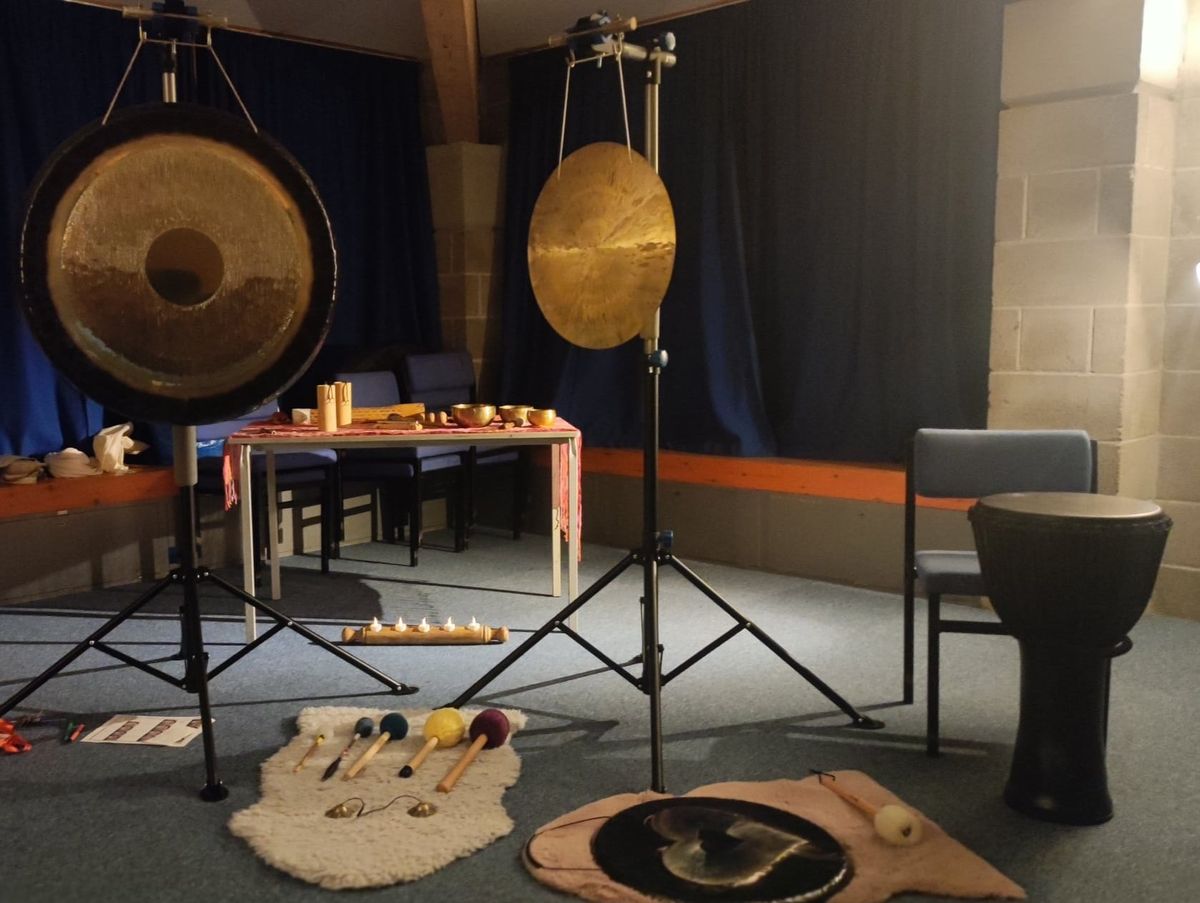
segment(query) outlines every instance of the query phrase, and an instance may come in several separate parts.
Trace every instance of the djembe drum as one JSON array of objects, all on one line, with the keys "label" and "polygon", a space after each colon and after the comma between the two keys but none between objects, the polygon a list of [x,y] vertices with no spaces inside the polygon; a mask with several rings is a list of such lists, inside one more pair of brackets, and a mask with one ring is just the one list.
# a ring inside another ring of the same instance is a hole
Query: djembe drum
[{"label": "djembe drum", "polygon": [[1003,798],[1013,809],[1040,819],[1071,824],[1098,824],[1113,816],[1105,765],[1110,658],[1129,649],[1126,635],[1142,615],[1150,598],[1172,520],[1153,502],[1086,493],[1035,492],[994,495],[983,498],[969,511],[984,581],[997,615],[1019,642],[1021,659],[1020,717],[1011,770]]}]

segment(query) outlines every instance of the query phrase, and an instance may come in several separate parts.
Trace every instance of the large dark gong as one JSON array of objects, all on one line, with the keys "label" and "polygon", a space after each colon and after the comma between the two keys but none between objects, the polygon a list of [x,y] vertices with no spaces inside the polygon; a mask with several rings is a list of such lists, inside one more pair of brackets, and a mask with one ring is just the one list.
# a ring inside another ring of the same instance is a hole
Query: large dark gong
[{"label": "large dark gong", "polygon": [[337,260],[328,217],[310,179],[286,150],[236,117],[209,108],[178,104],[157,104],[126,109],[75,134],[50,157],[34,184],[21,235],[19,268],[24,310],[33,332],[50,359],[84,394],[125,415],[186,425],[233,418],[274,398],[305,370],[323,341],[332,319]]}]

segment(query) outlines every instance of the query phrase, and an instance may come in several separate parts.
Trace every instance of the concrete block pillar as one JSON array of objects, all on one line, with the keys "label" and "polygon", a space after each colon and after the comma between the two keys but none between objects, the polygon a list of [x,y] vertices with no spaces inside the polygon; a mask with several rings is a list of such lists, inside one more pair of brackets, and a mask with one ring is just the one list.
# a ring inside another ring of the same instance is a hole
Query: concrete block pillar
[{"label": "concrete block pillar", "polygon": [[[1193,149],[1178,127],[1187,105],[1180,102],[1181,68],[1189,20],[1186,0],[1021,0],[1006,6],[998,167],[989,417],[991,428],[1085,428],[1101,442],[1101,491],[1160,500],[1177,473],[1180,455],[1192,463],[1191,485],[1170,490],[1180,498],[1200,500],[1200,412],[1178,398],[1189,377],[1176,335],[1196,309],[1195,274],[1182,272],[1200,258],[1200,129]],[[1196,154],[1194,216],[1180,196],[1187,169],[1176,170],[1178,154]],[[1172,578],[1160,581],[1163,607],[1174,608]],[[1179,442],[1175,420],[1190,418],[1192,438]],[[1194,616],[1200,617],[1200,582],[1192,585]],[[1176,304],[1179,284],[1192,291],[1192,302]]]},{"label": "concrete block pillar", "polygon": [[1167,612],[1200,619],[1200,269],[1200,55],[1200,0],[1191,0],[1185,55],[1176,93],[1177,111],[1175,174],[1165,307],[1158,486],[1159,500],[1175,521],[1156,591],[1155,607]]},{"label": "concrete block pillar", "polygon": [[445,347],[470,350],[475,363],[480,400],[494,400],[500,355],[500,288],[502,268],[499,251],[503,225],[502,184],[502,150],[500,146],[459,142],[426,148],[438,263],[440,306]]}]

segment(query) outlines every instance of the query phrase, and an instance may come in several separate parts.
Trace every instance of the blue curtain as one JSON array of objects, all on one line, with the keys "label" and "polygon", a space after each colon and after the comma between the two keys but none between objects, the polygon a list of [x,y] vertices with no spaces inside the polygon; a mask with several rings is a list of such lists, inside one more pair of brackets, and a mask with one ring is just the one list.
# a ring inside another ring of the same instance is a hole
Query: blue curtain
[{"label": "blue curtain", "polygon": [[[338,301],[323,360],[343,349],[402,342],[432,348],[441,347],[435,258],[416,64],[218,30],[213,43],[256,123],[294,155],[315,183],[330,216],[338,251]],[[136,27],[116,12],[45,0],[5,0],[0,8],[0,244],[11,271],[26,191],[41,164],[59,143],[103,113],[136,44]],[[24,326],[12,278],[0,279],[0,384],[12,387],[11,403],[0,407],[0,453],[42,454],[80,441],[100,428],[102,411],[56,373]],[[179,99],[238,109],[207,53],[184,51],[180,58]],[[146,47],[121,97],[120,105],[161,100],[159,51]]]},{"label": "blue curtain", "polygon": [[[757,0],[653,27],[676,32],[680,64],[665,72],[661,96],[661,170],[676,211],[678,250],[674,278],[662,306],[662,344],[672,356],[662,378],[662,447],[708,453],[877,461],[900,460],[905,439],[919,426],[978,427],[985,425],[1002,0],[913,0]],[[525,258],[528,223],[538,192],[556,163],[564,68],[562,52],[544,52],[512,61],[507,199],[504,396],[553,404],[581,426],[591,445],[639,446],[639,341],[604,353],[573,348],[549,330],[532,297]],[[622,140],[618,87],[610,60],[600,69],[577,67],[572,79],[567,151],[594,140]],[[641,66],[625,66],[635,147],[641,147]]]}]

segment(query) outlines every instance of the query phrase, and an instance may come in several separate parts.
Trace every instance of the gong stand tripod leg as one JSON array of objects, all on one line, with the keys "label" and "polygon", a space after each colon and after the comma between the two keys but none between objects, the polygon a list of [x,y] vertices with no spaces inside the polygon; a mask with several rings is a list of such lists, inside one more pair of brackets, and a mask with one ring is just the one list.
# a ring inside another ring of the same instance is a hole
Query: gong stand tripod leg
[{"label": "gong stand tripod leg", "polygon": [[673,678],[742,630],[748,631],[852,719],[851,727],[866,729],[878,729],[884,726],[883,722],[863,715],[814,673],[798,662],[777,642],[753,622],[746,618],[689,568],[668,552],[662,555],[662,562],[671,566],[720,608],[738,622],[736,626],[676,668],[665,678],[664,682]]},{"label": "gong stand tripod leg", "polygon": [[[395,693],[406,695],[418,692],[419,687],[399,682],[355,656],[338,647],[303,624],[291,618],[205,569],[202,575],[230,594],[276,621],[277,627],[272,629],[271,634],[285,628],[294,631],[328,652],[382,683]],[[224,670],[234,659],[221,664],[219,670]],[[237,657],[249,651],[250,647],[246,647]],[[266,634],[258,640],[267,639]],[[256,641],[251,646],[256,646],[260,643]]]},{"label": "gong stand tripod leg", "polygon": [[194,568],[182,571],[184,600],[183,611],[183,642],[185,653],[185,671],[183,687],[186,691],[197,694],[200,714],[206,773],[206,782],[200,793],[201,799],[212,802],[225,799],[228,795],[228,790],[219,780],[216,773],[216,758],[207,670],[208,656],[204,649],[198,597],[198,582],[202,575]]},{"label": "gong stand tripod leg", "polygon": [[206,780],[199,794],[203,800],[213,802],[225,799],[229,792],[217,777],[215,744],[210,703],[207,684],[207,655],[204,649],[198,595],[199,574],[196,567],[195,485],[198,481],[195,426],[177,426],[172,429],[175,476],[176,483],[179,488],[176,527],[176,541],[180,562],[178,575],[183,585],[184,603],[182,613],[185,666],[184,689],[197,694],[200,713]]},{"label": "gong stand tripod leg", "polygon": [[56,676],[66,667],[88,649],[95,648],[104,637],[160,593],[164,589],[172,583],[173,578],[169,576],[159,581],[152,587],[65,654],[57,661],[27,684],[18,692],[0,704],[0,716],[4,715],[33,693],[49,680]]},{"label": "gong stand tripod leg", "polygon": [[[561,632],[581,643],[590,652],[596,655],[596,650],[576,635],[566,624],[566,620],[635,562],[636,555],[632,552],[627,555],[574,600],[543,625],[525,641],[454,700],[447,707],[458,708],[465,704],[551,632]],[[612,660],[602,655],[598,655],[608,668],[625,673],[619,666],[615,667]]]}]

